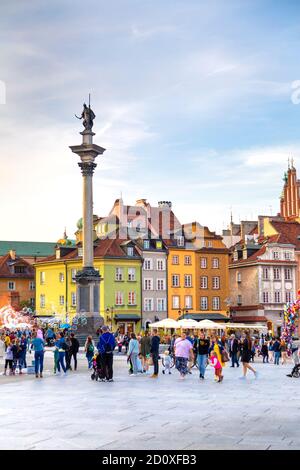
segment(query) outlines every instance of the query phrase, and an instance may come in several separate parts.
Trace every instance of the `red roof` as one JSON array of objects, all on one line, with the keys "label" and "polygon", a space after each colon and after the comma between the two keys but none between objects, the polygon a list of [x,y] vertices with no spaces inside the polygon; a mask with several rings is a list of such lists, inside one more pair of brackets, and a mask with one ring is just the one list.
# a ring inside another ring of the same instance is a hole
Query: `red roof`
[{"label": "red roof", "polygon": [[[30,264],[22,258],[17,256],[14,260],[9,253],[7,255],[0,257],[0,278],[16,278],[23,279],[21,278],[30,279],[34,279],[34,269],[31,264]],[[25,266],[26,268],[25,273],[15,273],[14,266]]]}]

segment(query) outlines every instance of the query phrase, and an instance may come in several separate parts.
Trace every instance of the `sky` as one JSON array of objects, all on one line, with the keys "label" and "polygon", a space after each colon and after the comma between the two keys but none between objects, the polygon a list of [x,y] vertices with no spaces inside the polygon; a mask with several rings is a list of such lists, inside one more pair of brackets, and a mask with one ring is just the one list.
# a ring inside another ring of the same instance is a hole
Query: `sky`
[{"label": "sky", "polygon": [[197,221],[220,233],[227,225],[232,211],[234,220],[253,220],[260,214],[276,214],[279,210],[279,200],[288,158],[293,158],[300,175],[300,2],[296,0],[127,0],[50,0],[12,0],[0,4],[0,240],[57,241],[66,229],[72,239],[82,211],[82,183],[76,157],[68,147],[80,143],[82,126],[73,114],[81,114],[83,104],[91,92],[91,104],[96,116],[94,124],[94,142],[107,149],[98,159],[94,179],[94,214],[106,216],[116,199],[122,195],[125,204],[133,204],[137,199],[146,198],[154,206],[161,200],[172,201],[174,211],[182,223]]}]

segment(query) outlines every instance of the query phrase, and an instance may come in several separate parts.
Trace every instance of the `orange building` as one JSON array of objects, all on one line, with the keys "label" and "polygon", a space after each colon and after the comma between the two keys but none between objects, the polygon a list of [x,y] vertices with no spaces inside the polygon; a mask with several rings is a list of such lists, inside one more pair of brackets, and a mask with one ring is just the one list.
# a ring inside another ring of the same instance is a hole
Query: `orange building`
[{"label": "orange building", "polygon": [[228,317],[229,278],[228,271],[229,251],[224,244],[221,237],[212,232],[206,227],[202,227],[196,223],[184,225],[184,235],[165,241],[168,248],[168,316],[174,319],[185,318],[221,320]]},{"label": "orange building", "polygon": [[0,308],[6,305],[11,305],[14,309],[19,309],[21,301],[25,301],[32,306],[34,306],[35,293],[34,268],[26,261],[24,259],[17,256],[15,251],[11,250],[7,255],[0,257]]},{"label": "orange building", "polygon": [[280,216],[285,220],[297,221],[300,222],[300,182],[297,178],[296,170],[293,164],[293,160],[289,163],[288,170],[284,176],[284,186],[280,200]]}]

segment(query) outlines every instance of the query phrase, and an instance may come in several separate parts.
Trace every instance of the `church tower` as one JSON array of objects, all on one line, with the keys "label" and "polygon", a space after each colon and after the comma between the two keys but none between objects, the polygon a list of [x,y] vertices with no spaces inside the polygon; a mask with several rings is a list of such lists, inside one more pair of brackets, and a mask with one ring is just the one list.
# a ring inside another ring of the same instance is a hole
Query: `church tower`
[{"label": "church tower", "polygon": [[293,163],[293,159],[288,161],[288,168],[287,172],[285,172],[283,180],[284,180],[284,185],[280,200],[280,214],[285,220],[296,221],[300,221],[300,182],[297,178],[296,170]]}]

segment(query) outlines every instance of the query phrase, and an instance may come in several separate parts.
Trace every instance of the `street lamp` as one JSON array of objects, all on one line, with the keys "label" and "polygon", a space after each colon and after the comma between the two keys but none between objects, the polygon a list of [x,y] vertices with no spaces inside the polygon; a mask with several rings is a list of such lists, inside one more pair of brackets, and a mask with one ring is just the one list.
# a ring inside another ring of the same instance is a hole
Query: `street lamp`
[{"label": "street lamp", "polygon": [[188,309],[179,309],[178,312],[180,318],[182,312],[183,316],[183,319],[185,319],[185,314],[188,314],[189,310],[188,312]]},{"label": "street lamp", "polygon": [[112,330],[112,323],[113,323],[112,319],[114,311],[114,308],[112,307],[107,307],[106,311],[108,320],[109,318],[108,314],[110,313],[110,322],[111,332]]}]

